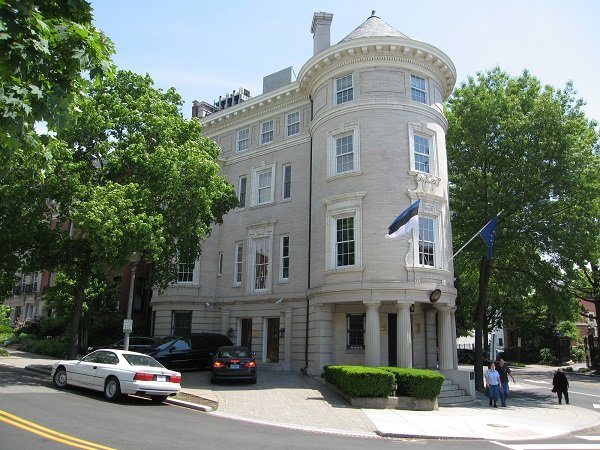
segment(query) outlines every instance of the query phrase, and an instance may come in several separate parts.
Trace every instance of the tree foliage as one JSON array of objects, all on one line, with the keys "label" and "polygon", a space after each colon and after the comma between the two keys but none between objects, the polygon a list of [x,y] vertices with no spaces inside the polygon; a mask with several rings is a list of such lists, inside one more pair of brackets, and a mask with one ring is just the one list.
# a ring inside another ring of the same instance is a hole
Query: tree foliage
[{"label": "tree foliage", "polygon": [[45,175],[44,194],[53,201],[46,203],[49,216],[56,226],[43,229],[29,252],[32,265],[61,271],[67,279],[75,281],[74,292],[72,335],[76,337],[84,307],[85,292],[97,273],[108,277],[112,271],[121,269],[135,252],[154,265],[152,283],[164,287],[176,278],[178,260],[193,261],[200,255],[202,241],[209,235],[212,224],[221,222],[223,214],[237,204],[234,188],[221,176],[217,158],[221,151],[214,142],[202,137],[200,124],[196,119],[184,120],[179,110],[181,99],[173,89],[164,92],[153,87],[151,77],[120,71],[96,86],[90,85],[88,93],[78,104],[81,113],[58,133],[56,142],[51,147],[53,165]]},{"label": "tree foliage", "polygon": [[0,0],[0,116],[0,249],[0,300],[7,298],[16,281],[14,275],[17,270],[26,269],[29,247],[42,227],[47,227],[45,197],[45,176],[52,167],[51,135],[35,131],[36,123],[44,122],[49,132],[56,131],[71,115],[74,101],[80,94],[84,79],[97,80],[112,71],[110,56],[113,51],[113,44],[92,25],[91,5],[85,0]]},{"label": "tree foliage", "polygon": [[104,35],[92,25],[92,8],[86,0],[0,0],[0,9],[0,68],[0,146],[4,149],[21,150],[24,143],[35,141],[34,125],[36,121],[46,121],[49,129],[54,130],[66,120],[73,98],[79,94],[83,71],[87,72],[93,80],[111,71],[110,56],[113,51],[113,45]]},{"label": "tree foliage", "polygon": [[501,311],[530,297],[536,302],[547,305],[549,313],[559,318],[572,314],[572,298],[563,287],[566,279],[573,278],[575,267],[584,259],[590,244],[597,239],[597,200],[600,194],[599,159],[596,150],[598,143],[596,123],[587,119],[570,83],[561,91],[545,85],[526,71],[520,76],[512,77],[500,69],[494,69],[470,78],[455,90],[447,104],[448,129],[447,142],[454,244],[457,249],[494,215],[502,211],[498,224],[494,257],[490,270],[486,296],[481,297],[480,260],[485,251],[485,243],[478,239],[455,259],[455,271],[461,285],[460,304],[457,321],[474,325],[480,332],[492,323],[475,322],[473,311],[482,306],[488,317],[496,317],[489,309]]}]

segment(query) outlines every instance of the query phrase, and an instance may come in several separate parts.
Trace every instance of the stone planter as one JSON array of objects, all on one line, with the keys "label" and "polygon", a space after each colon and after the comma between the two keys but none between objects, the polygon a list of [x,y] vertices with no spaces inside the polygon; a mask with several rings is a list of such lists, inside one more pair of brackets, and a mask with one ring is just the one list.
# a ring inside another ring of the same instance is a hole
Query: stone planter
[{"label": "stone planter", "polygon": [[328,387],[342,397],[352,406],[364,409],[394,409],[403,410],[426,411],[438,410],[438,404],[437,397],[434,399],[424,399],[409,397],[399,397],[391,396],[382,398],[370,397],[352,397],[342,391],[334,385],[324,382]]}]

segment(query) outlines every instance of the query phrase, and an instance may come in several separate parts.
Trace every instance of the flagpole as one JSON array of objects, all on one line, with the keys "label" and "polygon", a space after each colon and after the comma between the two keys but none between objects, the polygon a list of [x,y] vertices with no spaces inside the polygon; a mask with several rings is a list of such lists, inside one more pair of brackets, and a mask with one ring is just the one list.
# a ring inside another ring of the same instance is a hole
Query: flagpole
[{"label": "flagpole", "polygon": [[[448,263],[452,261],[468,244],[478,236],[481,232],[493,219],[493,216],[489,221],[482,226],[457,252],[454,253],[451,258],[446,261],[444,267],[447,267]],[[502,210],[494,217],[499,217],[503,212],[503,210]]]}]

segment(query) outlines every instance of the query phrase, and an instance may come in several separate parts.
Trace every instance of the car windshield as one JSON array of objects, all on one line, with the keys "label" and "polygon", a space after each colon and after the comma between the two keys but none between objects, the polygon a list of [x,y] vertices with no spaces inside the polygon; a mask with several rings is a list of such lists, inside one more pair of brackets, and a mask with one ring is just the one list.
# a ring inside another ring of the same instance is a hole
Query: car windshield
[{"label": "car windshield", "polygon": [[251,357],[251,356],[250,352],[246,349],[242,348],[224,348],[219,351],[218,356],[218,357],[227,358],[240,358]]},{"label": "car windshield", "polygon": [[129,354],[126,353],[122,355],[128,363],[133,366],[141,366],[158,367],[162,368],[163,366],[157,361],[153,358],[145,355]]}]

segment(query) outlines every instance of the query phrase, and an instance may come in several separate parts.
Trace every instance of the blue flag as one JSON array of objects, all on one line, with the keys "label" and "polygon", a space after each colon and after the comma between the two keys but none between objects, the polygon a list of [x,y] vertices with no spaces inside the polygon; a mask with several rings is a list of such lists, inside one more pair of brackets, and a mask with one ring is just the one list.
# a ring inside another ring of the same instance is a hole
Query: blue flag
[{"label": "blue flag", "polygon": [[493,257],[494,247],[496,235],[497,217],[498,216],[494,216],[484,227],[480,232],[480,236],[482,237],[485,242],[487,246],[487,251],[486,256],[489,260]]},{"label": "blue flag", "polygon": [[420,204],[420,200],[418,200],[410,206],[397,217],[388,228],[388,234],[384,237],[389,238],[398,238],[409,233],[418,223],[418,209]]}]

